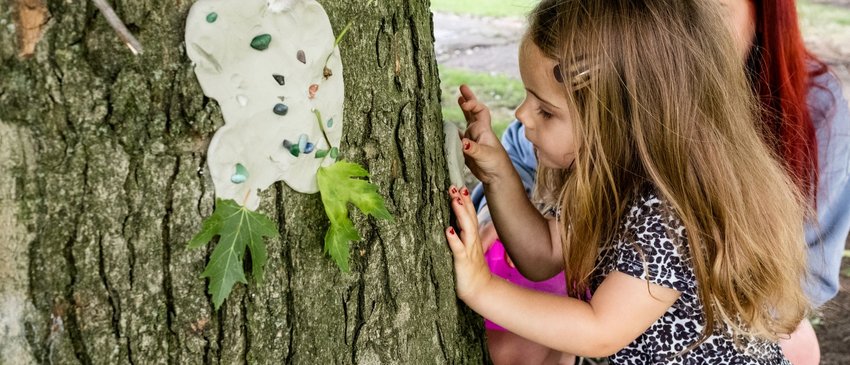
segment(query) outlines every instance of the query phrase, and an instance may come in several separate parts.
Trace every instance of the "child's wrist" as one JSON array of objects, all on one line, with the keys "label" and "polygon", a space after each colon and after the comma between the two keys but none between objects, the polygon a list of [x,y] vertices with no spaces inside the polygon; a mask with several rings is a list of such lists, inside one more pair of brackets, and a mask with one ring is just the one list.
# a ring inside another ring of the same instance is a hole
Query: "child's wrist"
[{"label": "child's wrist", "polygon": [[492,273],[487,270],[487,271],[477,284],[473,286],[472,290],[467,291],[464,295],[458,297],[470,307],[474,309],[477,308],[477,303],[481,302],[484,298],[484,294],[491,284],[493,277]]},{"label": "child's wrist", "polygon": [[491,178],[486,181],[481,181],[486,191],[495,191],[506,188],[509,189],[515,188],[518,184],[522,189],[522,184],[512,164],[508,163],[508,167],[500,169],[500,173],[494,173]]}]

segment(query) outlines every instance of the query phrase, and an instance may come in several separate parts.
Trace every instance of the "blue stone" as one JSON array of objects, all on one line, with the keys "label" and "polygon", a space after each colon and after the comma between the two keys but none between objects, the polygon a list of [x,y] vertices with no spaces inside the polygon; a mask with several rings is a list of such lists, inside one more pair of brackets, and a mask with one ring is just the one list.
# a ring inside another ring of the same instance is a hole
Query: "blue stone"
[{"label": "blue stone", "polygon": [[312,143],[308,142],[305,147],[303,151],[303,153],[308,154],[312,153],[315,147],[316,146]]},{"label": "blue stone", "polygon": [[334,124],[334,119],[332,118],[327,121],[327,126],[328,128],[332,128]]},{"label": "blue stone", "polygon": [[242,183],[246,181],[248,176],[248,172],[246,168],[241,164],[237,163],[235,167],[235,172],[231,177],[231,182],[238,184]]},{"label": "blue stone", "polygon": [[298,146],[301,151],[305,151],[308,140],[308,138],[306,134],[301,134],[299,137],[299,139]]},{"label": "blue stone", "polygon": [[280,103],[279,103],[274,106],[273,111],[275,114],[283,116],[287,114],[288,112],[288,106],[284,104]]}]

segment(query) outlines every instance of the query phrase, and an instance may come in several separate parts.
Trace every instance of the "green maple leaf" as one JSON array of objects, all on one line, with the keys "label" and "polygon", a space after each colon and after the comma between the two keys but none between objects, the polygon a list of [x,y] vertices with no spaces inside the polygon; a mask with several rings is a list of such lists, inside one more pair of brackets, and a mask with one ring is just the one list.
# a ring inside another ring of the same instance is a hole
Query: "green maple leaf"
[{"label": "green maple leaf", "polygon": [[349,242],[362,239],[348,217],[348,202],[352,203],[363,212],[377,218],[384,219],[392,219],[392,215],[387,211],[382,197],[378,192],[378,187],[361,178],[368,178],[368,173],[362,166],[349,162],[339,161],[330,166],[320,168],[317,174],[317,180],[324,207],[331,224],[325,236],[325,245],[324,249],[344,272],[348,272]]},{"label": "green maple leaf", "polygon": [[265,267],[268,257],[264,241],[264,237],[274,238],[278,237],[277,225],[263,214],[251,211],[239,205],[235,201],[217,199],[214,213],[203,222],[201,231],[189,242],[189,248],[197,248],[202,247],[216,235],[220,236],[220,240],[214,249],[210,260],[201,276],[210,278],[208,291],[212,296],[216,309],[218,309],[237,282],[248,284],[243,269],[243,261],[246,248],[250,250],[252,262],[252,276],[258,282],[262,282]]}]

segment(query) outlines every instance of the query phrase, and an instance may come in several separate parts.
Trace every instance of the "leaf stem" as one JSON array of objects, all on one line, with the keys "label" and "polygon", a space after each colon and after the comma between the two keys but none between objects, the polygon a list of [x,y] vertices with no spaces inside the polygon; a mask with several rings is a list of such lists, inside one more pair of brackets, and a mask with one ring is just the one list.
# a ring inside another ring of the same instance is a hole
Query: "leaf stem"
[{"label": "leaf stem", "polygon": [[331,53],[327,56],[325,64],[326,68],[329,61],[329,60],[337,47],[342,40],[342,39],[346,34],[349,30],[353,22],[349,22],[340,33],[336,38],[334,44],[333,48],[331,49]]},{"label": "leaf stem", "polygon": [[321,113],[318,109],[314,109],[312,110],[320,127],[320,129],[327,144],[329,149],[333,148],[333,147],[330,142],[326,132],[325,129],[322,116],[321,117]]}]

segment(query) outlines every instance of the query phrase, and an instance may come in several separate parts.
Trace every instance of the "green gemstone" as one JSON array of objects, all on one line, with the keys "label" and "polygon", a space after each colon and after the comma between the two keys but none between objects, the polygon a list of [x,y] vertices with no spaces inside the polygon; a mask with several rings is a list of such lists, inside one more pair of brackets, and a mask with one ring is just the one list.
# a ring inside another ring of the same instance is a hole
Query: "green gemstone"
[{"label": "green gemstone", "polygon": [[206,21],[209,23],[214,23],[217,19],[218,16],[216,12],[210,12],[206,17]]},{"label": "green gemstone", "polygon": [[327,126],[328,128],[332,128],[334,124],[334,122],[333,118],[332,118],[327,121]]},{"label": "green gemstone", "polygon": [[267,34],[263,34],[257,36],[252,39],[251,43],[251,47],[257,50],[263,50],[267,49],[271,41],[271,35]]},{"label": "green gemstone", "polygon": [[328,150],[320,149],[321,150],[317,150],[315,156],[317,158],[323,158],[327,156],[328,154]]},{"label": "green gemstone", "polygon": [[294,157],[298,157],[299,156],[301,151],[298,145],[296,144],[292,144],[289,149],[289,151]]},{"label": "green gemstone", "polygon": [[246,168],[240,163],[237,163],[235,167],[235,172],[231,177],[231,182],[238,184],[242,183],[246,181],[248,177],[248,172]]},{"label": "green gemstone", "polygon": [[339,151],[337,147],[333,147],[330,151],[329,154],[332,159],[336,159],[338,157],[339,153]]}]

